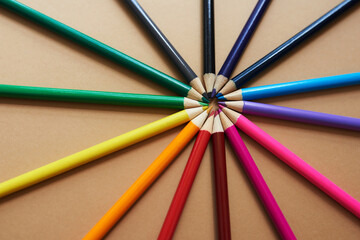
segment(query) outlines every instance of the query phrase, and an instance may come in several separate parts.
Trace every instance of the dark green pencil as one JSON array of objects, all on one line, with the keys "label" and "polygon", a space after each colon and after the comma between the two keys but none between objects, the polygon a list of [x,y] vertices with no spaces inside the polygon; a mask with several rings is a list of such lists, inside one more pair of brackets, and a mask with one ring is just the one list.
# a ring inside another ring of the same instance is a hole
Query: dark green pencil
[{"label": "dark green pencil", "polygon": [[67,89],[55,88],[35,87],[29,86],[7,85],[0,84],[0,97],[27,99],[46,100],[54,101],[77,102],[86,103],[107,104],[116,105],[137,106],[146,107],[169,108],[181,109],[204,106],[208,104],[184,97],[171,96],[153,95],[114,92],[96,91],[85,90]]},{"label": "dark green pencil", "polygon": [[0,6],[3,6],[14,12],[31,20],[65,37],[99,54],[143,76],[173,91],[181,96],[187,97],[198,100],[208,102],[203,96],[190,86],[179,81],[174,78],[151,67],[117,50],[70,27],[33,9],[15,0],[0,0]]}]

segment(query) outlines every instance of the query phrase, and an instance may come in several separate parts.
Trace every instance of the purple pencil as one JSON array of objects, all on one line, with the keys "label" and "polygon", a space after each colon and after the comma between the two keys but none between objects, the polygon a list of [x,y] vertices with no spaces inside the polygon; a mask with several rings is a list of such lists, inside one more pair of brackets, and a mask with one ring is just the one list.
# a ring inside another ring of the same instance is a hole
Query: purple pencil
[{"label": "purple pencil", "polygon": [[232,109],[236,111],[248,114],[281,119],[294,121],[327,126],[331,127],[342,128],[351,130],[360,131],[360,119],[351,117],[330,114],[285,107],[248,101],[229,101],[225,102],[219,102],[219,103]]},{"label": "purple pencil", "polygon": [[283,214],[271,192],[261,174],[245,145],[240,136],[235,126],[225,114],[221,110],[220,117],[225,133],[231,144],[237,156],[240,163],[244,169],[257,193],[265,208],[271,219],[282,239],[286,239],[287,240],[296,238]]}]

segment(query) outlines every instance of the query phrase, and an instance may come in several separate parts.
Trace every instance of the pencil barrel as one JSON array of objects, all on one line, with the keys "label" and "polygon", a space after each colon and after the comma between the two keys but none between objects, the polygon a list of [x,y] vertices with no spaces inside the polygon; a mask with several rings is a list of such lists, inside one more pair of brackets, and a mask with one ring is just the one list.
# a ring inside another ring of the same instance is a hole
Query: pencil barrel
[{"label": "pencil barrel", "polygon": [[218,238],[224,240],[230,240],[231,238],[230,218],[229,207],[228,191],[227,176],[226,164],[225,145],[225,137],[223,132],[217,132],[212,135],[213,154],[214,176],[215,181],[216,201],[217,223],[218,234]]},{"label": "pencil barrel", "polygon": [[53,88],[7,85],[0,84],[0,97],[41,100],[75,102],[86,103],[105,104],[118,105],[135,106],[150,107],[169,108],[184,109],[184,97],[153,95],[141,94],[125,93],[113,92],[67,89]]},{"label": "pencil barrel", "polygon": [[265,12],[265,11],[269,4],[271,0],[259,0],[242,30],[231,50],[219,72],[218,75],[222,75],[229,78],[235,68],[241,57],[256,28]]},{"label": "pencil barrel", "polygon": [[275,62],[301,43],[310,37],[319,30],[325,26],[344,12],[354,5],[360,2],[357,0],[345,0],[305,28],[275,49],[259,60],[236,76],[232,79],[236,85],[237,88],[241,88],[244,84],[253,78],[258,74]]},{"label": "pencil barrel", "polygon": [[280,119],[300,122],[319,125],[327,126],[331,127],[342,128],[351,130],[360,131],[360,118],[355,118],[343,116],[324,113],[304,110],[291,108],[259,103],[244,101],[243,111],[242,112],[246,114],[275,118]]},{"label": "pencil barrel", "polygon": [[208,131],[200,131],[200,132],[196,140],[183,173],[167,214],[164,222],[158,237],[158,240],[165,240],[172,239],[174,233],[187,199],[194,181],[201,162],[211,135]]},{"label": "pencil barrel", "polygon": [[266,183],[255,163],[250,154],[245,144],[241,138],[235,126],[234,125],[224,131],[227,136],[237,156],[240,163],[244,169],[248,177],[259,197],[278,232],[282,239],[291,240],[296,240],[296,238],[276,201]]},{"label": "pencil barrel", "polygon": [[242,100],[252,100],[264,98],[274,97],[299,93],[315,91],[334,88],[356,85],[360,84],[360,72],[356,72],[358,73],[354,73],[339,75],[331,76],[319,78],[310,79],[298,81],[288,82],[275,84],[256,87],[252,87],[246,88],[241,89],[242,93]]},{"label": "pencil barrel", "polygon": [[0,183],[0,198],[55,176],[85,164],[92,161],[139,142],[161,133],[165,131],[180,125],[190,120],[185,110],[179,112],[126,133],[76,153],[21,175],[4,182]]},{"label": "pencil barrel", "polygon": [[204,74],[209,73],[215,73],[215,50],[214,17],[214,0],[203,0],[203,31],[204,37],[203,35],[204,57]]},{"label": "pencil barrel", "polygon": [[125,0],[135,14],[139,19],[145,26],[152,36],[163,49],[168,56],[179,70],[181,74],[185,77],[185,79],[189,82],[196,78],[197,76],[171,43],[156,25],[140,5],[136,0]]},{"label": "pencil barrel", "polygon": [[359,218],[360,218],[360,202],[347,193],[316,170],[299,157],[273,138],[242,115],[241,115],[236,123],[236,124],[241,130],[271,152],[290,167],[296,171],[317,187]]},{"label": "pencil barrel", "polygon": [[191,122],[189,122],[185,127],[165,149],[124,194],[120,198],[89,232],[87,234],[82,240],[95,240],[102,239],[128,210],[140,197],[151,185],[173,160],[195,135],[199,131],[199,127]]},{"label": "pencil barrel", "polygon": [[191,87],[155,69],[123,53],[111,47],[64,24],[37,11],[14,0],[9,0],[7,1],[0,1],[0,5],[4,6],[18,14],[31,20],[47,28],[52,31],[61,35],[107,58],[114,62],[123,66],[155,82],[177,93],[182,96],[186,97]]}]

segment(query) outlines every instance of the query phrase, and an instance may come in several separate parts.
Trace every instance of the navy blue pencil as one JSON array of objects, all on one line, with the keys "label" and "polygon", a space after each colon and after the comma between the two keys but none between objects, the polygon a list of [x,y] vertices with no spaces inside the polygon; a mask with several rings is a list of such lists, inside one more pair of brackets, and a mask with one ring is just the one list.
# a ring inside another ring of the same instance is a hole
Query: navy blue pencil
[{"label": "navy blue pencil", "polygon": [[247,21],[237,39],[226,59],[217,75],[214,86],[212,92],[212,96],[210,97],[215,97],[216,93],[226,84],[237,64],[253,34],[265,11],[271,0],[259,0],[256,5]]},{"label": "navy blue pencil", "polygon": [[337,17],[360,1],[356,0],[345,0],[315,21],[295,35],[275,49],[265,56],[243,71],[232,79],[227,82],[227,83],[220,91],[216,96],[217,97],[224,95],[240,88],[247,82],[253,78],[263,70],[268,67],[294,48]]}]

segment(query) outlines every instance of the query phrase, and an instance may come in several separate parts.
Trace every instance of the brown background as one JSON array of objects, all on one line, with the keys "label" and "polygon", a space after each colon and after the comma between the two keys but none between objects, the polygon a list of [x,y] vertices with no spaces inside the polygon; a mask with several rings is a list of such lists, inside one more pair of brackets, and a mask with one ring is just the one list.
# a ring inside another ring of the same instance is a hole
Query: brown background
[{"label": "brown background", "polygon": [[[163,134],[0,200],[0,239],[81,239],[180,131],[180,127]],[[0,98],[0,181],[6,180],[173,113],[175,110],[47,102]],[[0,82],[6,84],[173,95],[173,93],[111,62],[5,10],[0,7]],[[360,223],[358,219],[249,138],[244,136],[250,151],[295,234],[300,239],[357,239],[360,235]],[[183,79],[122,1],[52,0],[21,0],[26,4],[176,78]],[[360,71],[360,10],[358,5],[259,76],[249,86],[263,85]],[[354,197],[360,200],[360,134],[350,131],[249,116],[257,124]],[[279,0],[272,2],[235,72],[238,73],[338,4],[341,0]],[[151,188],[116,226],[106,239],[153,239],[157,236],[192,147],[192,142]],[[165,0],[159,1],[141,0],[141,4],[198,75],[202,75],[202,20],[201,1],[185,1]],[[229,146],[227,146],[229,193],[233,239],[278,239],[277,234]],[[208,147],[177,229],[174,239],[213,239],[216,233],[215,229],[211,151]],[[262,102],[360,118],[360,86],[337,89],[262,100]],[[216,62],[218,71],[256,2],[255,0],[216,0]]]}]

